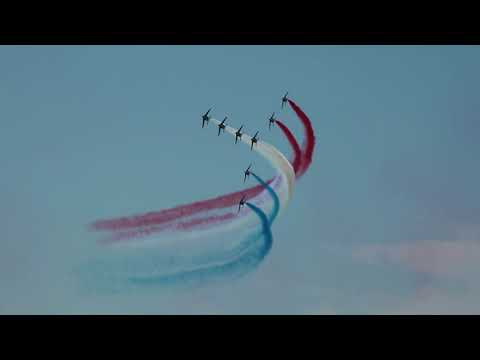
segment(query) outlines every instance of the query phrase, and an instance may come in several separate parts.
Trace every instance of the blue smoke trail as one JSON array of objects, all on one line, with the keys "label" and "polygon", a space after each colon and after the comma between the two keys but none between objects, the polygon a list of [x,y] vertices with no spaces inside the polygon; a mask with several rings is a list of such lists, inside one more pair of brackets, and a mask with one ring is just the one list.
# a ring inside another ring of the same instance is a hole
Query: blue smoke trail
[{"label": "blue smoke trail", "polygon": [[[246,251],[235,259],[229,262],[189,271],[183,271],[179,273],[170,275],[143,277],[129,277],[130,283],[141,285],[177,285],[181,284],[185,286],[197,285],[205,281],[211,282],[211,280],[229,278],[238,278],[255,269],[262,261],[266,256],[272,247],[273,239],[271,231],[271,226],[279,211],[280,204],[278,196],[272,188],[253,172],[252,174],[256,179],[269,193],[273,201],[273,207],[268,215],[258,207],[248,202],[245,204],[259,217],[262,227],[260,231],[249,236],[246,241],[248,245]],[[256,241],[260,238],[263,241]]]},{"label": "blue smoke trail", "polygon": [[[252,173],[259,183],[267,190],[273,201],[273,206],[268,215],[254,204],[247,202],[246,205],[259,217],[261,224],[261,229],[251,234],[239,245],[232,251],[220,253],[216,256],[208,255],[201,256],[195,260],[187,259],[192,265],[200,263],[205,264],[203,268],[197,267],[190,269],[183,269],[171,274],[153,275],[120,275],[126,271],[130,271],[136,268],[144,272],[149,268],[155,269],[158,265],[155,254],[138,255],[131,258],[112,262],[102,260],[90,262],[80,269],[81,277],[85,279],[84,286],[85,290],[97,293],[108,293],[112,294],[135,289],[139,287],[143,289],[160,287],[186,289],[228,279],[233,279],[241,277],[254,270],[260,264],[270,251],[273,241],[271,226],[279,211],[280,205],[279,198],[274,190],[258,176]],[[169,266],[175,265],[172,262]],[[181,265],[182,261],[176,265]]]},{"label": "blue smoke trail", "polygon": [[255,212],[260,219],[262,225],[262,229],[261,233],[264,238],[264,242],[263,251],[260,255],[260,262],[267,255],[272,246],[273,240],[273,236],[271,230],[271,221],[263,211],[258,207],[246,201],[246,204],[251,210]]},{"label": "blue smoke trail", "polygon": [[[221,252],[219,251],[213,254],[207,255],[202,256],[203,263],[213,263],[222,259],[225,263],[226,259],[232,259],[237,257],[248,249],[252,244],[256,238],[252,238],[248,237],[247,239],[243,241],[233,249],[227,251]],[[272,225],[279,212],[280,204],[279,197],[270,185],[253,172],[249,173],[266,189],[273,201],[273,205],[272,209],[267,218],[267,222]],[[261,221],[263,221],[258,212],[254,211]],[[257,234],[257,238],[261,235]],[[257,208],[259,206],[254,205]]]},{"label": "blue smoke trail", "polygon": [[278,214],[280,205],[278,196],[277,196],[275,192],[269,185],[253,172],[250,172],[251,175],[254,176],[257,181],[268,191],[272,198],[274,203],[273,209],[269,215],[268,221],[270,225],[270,227]]}]

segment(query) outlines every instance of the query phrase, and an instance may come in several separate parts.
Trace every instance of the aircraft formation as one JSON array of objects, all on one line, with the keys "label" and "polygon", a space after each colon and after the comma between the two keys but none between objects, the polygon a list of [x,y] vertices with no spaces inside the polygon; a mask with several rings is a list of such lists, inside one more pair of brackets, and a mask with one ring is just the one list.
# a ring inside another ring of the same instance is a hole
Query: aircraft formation
[{"label": "aircraft formation", "polygon": [[[206,113],[202,115],[202,128],[204,128],[209,122],[212,117],[209,115],[212,109],[211,107]],[[227,116],[225,116],[223,120],[218,124],[218,136],[225,131]],[[243,126],[242,124],[235,134],[235,145],[238,141],[242,137],[243,133],[241,131]],[[253,150],[253,146],[258,143],[258,137],[259,132],[258,130],[251,139],[251,150]],[[275,113],[274,111],[268,120],[268,124],[269,130],[271,130],[271,126],[275,124]],[[251,163],[244,172],[244,183],[252,172],[250,170],[252,165]],[[283,109],[288,100],[288,90],[281,100],[281,108]],[[243,205],[244,206],[246,201],[244,195],[239,202],[238,213]]]}]

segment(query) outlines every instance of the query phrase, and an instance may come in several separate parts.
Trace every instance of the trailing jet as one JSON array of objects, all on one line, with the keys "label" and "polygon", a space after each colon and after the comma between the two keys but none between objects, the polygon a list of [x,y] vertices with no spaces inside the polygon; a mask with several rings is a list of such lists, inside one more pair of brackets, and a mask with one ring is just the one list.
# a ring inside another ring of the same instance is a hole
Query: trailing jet
[{"label": "trailing jet", "polygon": [[254,136],[253,138],[252,136],[251,143],[251,150],[253,150],[253,145],[257,143],[258,139],[257,140],[257,136],[259,132],[257,131]]},{"label": "trailing jet", "polygon": [[275,122],[275,118],[274,117],[275,113],[274,111],[269,119],[269,131],[271,128],[272,123],[274,126]]},{"label": "trailing jet", "polygon": [[243,196],[240,201],[239,204],[238,212],[237,213],[240,211],[242,205],[243,206],[245,203],[245,196]]},{"label": "trailing jet", "polygon": [[224,124],[227,119],[227,118],[226,116],[220,124],[218,124],[219,129],[218,132],[218,137],[220,134],[221,130],[225,131],[225,124]]},{"label": "trailing jet", "polygon": [[246,170],[244,172],[244,182],[246,181],[247,177],[251,174],[250,169],[252,165],[251,163]]},{"label": "trailing jet", "polygon": [[286,105],[287,100],[288,100],[287,96],[288,94],[288,90],[284,96],[283,95],[281,107],[283,110],[285,103]]},{"label": "trailing jet", "polygon": [[208,126],[208,121],[209,121],[211,117],[209,116],[209,112],[210,112],[212,108],[211,108],[203,115],[202,116],[202,129],[205,125],[205,122]]},{"label": "trailing jet", "polygon": [[237,143],[238,139],[242,137],[243,133],[242,135],[241,130],[243,127],[243,125],[236,131],[235,136],[235,144]]}]

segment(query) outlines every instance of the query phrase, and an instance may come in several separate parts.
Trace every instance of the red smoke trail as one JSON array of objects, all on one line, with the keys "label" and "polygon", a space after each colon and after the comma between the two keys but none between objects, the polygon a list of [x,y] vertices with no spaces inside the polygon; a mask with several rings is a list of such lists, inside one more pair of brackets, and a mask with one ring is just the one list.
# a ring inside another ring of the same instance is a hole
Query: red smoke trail
[{"label": "red smoke trail", "polygon": [[[178,218],[192,215],[199,212],[228,207],[237,204],[244,195],[247,200],[252,198],[259,194],[264,188],[260,185],[248,189],[236,192],[210,199],[200,201],[185,205],[181,205],[177,207],[141,215],[105,220],[100,220],[93,223],[91,227],[96,230],[113,230],[113,231],[144,226],[161,224]],[[273,179],[271,179],[267,182],[270,184]]]},{"label": "red smoke trail", "polygon": [[155,225],[144,228],[115,232],[110,236],[99,241],[99,243],[105,244],[122,242],[123,241],[127,241],[133,238],[138,238],[150,236],[151,234],[161,232],[166,230],[175,231],[185,231],[202,226],[210,225],[214,223],[223,223],[236,217],[237,213],[227,213],[222,215],[215,215],[204,218],[197,218],[173,224],[169,223],[167,224]]},{"label": "red smoke trail", "polygon": [[[162,226],[152,226],[147,228],[136,230],[120,232],[108,239],[108,242],[113,242],[146,236],[169,229],[174,230],[187,231],[199,225],[211,225],[224,222],[227,220],[233,219],[236,215],[235,213],[227,213],[221,216],[213,215],[175,224],[165,224]],[[302,164],[303,154],[299,145],[293,134],[288,127],[279,120],[275,120],[275,122],[282,131],[287,139],[294,153],[292,166],[297,178],[300,178],[299,171]],[[243,192],[238,192],[229,195],[238,194],[243,194]],[[268,184],[270,185],[273,179],[269,179]],[[241,197],[239,197],[239,200],[233,203],[238,203]],[[256,195],[254,193],[252,197]]]},{"label": "red smoke trail", "polygon": [[301,121],[304,127],[305,138],[302,147],[302,162],[301,167],[297,176],[298,177],[302,176],[308,169],[312,161],[313,154],[315,145],[315,137],[313,128],[310,120],[300,107],[292,100],[288,99],[290,105],[294,111]]},{"label": "red smoke trail", "polygon": [[299,145],[291,131],[288,128],[288,127],[278,120],[275,120],[275,122],[283,132],[291,146],[294,153],[294,159],[292,165],[293,168],[297,178],[301,176],[299,173],[299,170],[302,164],[302,160],[303,155]]},{"label": "red smoke trail", "polygon": [[[199,212],[228,207],[237,204],[244,195],[247,201],[256,196],[263,190],[263,186],[259,185],[253,187],[214,198],[200,201],[185,205],[181,205],[174,208],[159,211],[135,216],[96,221],[90,226],[95,230],[106,230],[117,231],[126,229],[152,225],[158,225],[176,219],[192,215]],[[301,162],[302,154],[298,143],[289,129],[282,123],[278,121],[277,122],[287,138],[294,152],[293,166],[296,173]],[[266,182],[270,185],[273,179],[270,179]]]},{"label": "red smoke trail", "polygon": [[[148,226],[164,224],[172,220],[192,215],[199,212],[228,207],[237,204],[244,195],[247,201],[259,194],[263,189],[262,185],[257,185],[248,189],[239,191],[214,198],[200,201],[167,209],[134,216],[103,220],[99,220],[90,225],[91,229],[98,230],[119,231],[123,230]],[[301,176],[307,171],[312,159],[315,139],[310,121],[303,112],[293,101],[289,100],[291,106],[303,124],[306,137],[303,144],[304,150],[300,151],[298,143],[289,129],[279,121],[275,121],[283,132],[290,144],[294,153],[293,165],[297,178]],[[225,220],[219,220],[218,216],[211,216],[206,218],[197,220],[207,224],[219,222]],[[130,231],[123,232],[122,234],[131,233],[133,237],[136,232],[139,234],[149,232],[149,229]],[[197,225],[187,223],[180,229],[185,230]],[[166,226],[164,227],[157,227],[157,231],[172,227]],[[271,184],[273,179],[269,179],[266,183]],[[171,226],[174,227],[181,226],[182,223]]]}]

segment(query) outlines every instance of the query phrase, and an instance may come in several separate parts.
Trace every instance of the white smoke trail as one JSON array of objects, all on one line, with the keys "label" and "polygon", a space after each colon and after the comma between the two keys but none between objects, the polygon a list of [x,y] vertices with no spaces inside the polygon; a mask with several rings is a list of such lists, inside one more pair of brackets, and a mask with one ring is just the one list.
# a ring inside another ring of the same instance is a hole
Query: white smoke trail
[{"label": "white smoke trail", "polygon": [[[154,232],[150,235],[147,235],[139,241],[130,241],[114,243],[111,245],[116,246],[138,247],[139,246],[155,246],[159,241],[172,243],[183,239],[187,240],[206,236],[207,235],[217,235],[237,229],[243,228],[247,229],[250,226],[258,226],[258,220],[256,215],[248,208],[244,207],[237,216],[228,221],[215,224],[207,224],[203,227],[196,228],[195,231],[176,231],[175,226],[176,221],[174,220],[170,223],[172,227],[170,231],[166,231],[160,235]],[[269,143],[259,140],[253,147],[253,151],[257,152],[271,164],[278,174],[273,180],[270,186],[274,189],[278,196],[280,201],[280,206],[279,215],[285,210],[292,195],[293,187],[296,177],[292,166],[288,159],[277,149]],[[271,198],[266,190],[248,201],[258,206],[262,206],[265,212],[269,212],[273,206]],[[202,213],[202,216],[211,215],[225,211],[235,212],[238,206],[236,203],[235,205],[220,210],[216,209]],[[246,146],[251,147],[251,136],[244,133],[240,139]],[[225,124],[225,131],[234,137],[238,130]],[[186,221],[197,218],[199,214],[195,214],[190,217],[184,218],[180,221]],[[209,120],[216,125],[220,124],[219,120],[212,118]]]},{"label": "white smoke trail", "polygon": [[[280,208],[279,215],[286,208],[293,192],[293,186],[295,182],[295,173],[291,164],[289,161],[280,151],[270,144],[266,142],[258,140],[258,142],[253,145],[253,150],[257,152],[271,164],[279,174],[280,180],[279,187],[275,186],[275,190],[280,200]],[[247,134],[242,134],[241,141],[249,147],[251,146],[251,136]],[[225,131],[235,137],[238,130],[225,124]],[[216,119],[212,118],[209,120],[218,126],[221,122]],[[275,180],[272,186],[274,188]]]},{"label": "white smoke trail", "polygon": [[[191,242],[175,242],[165,243],[165,236],[154,236],[141,242],[136,241],[126,245],[121,252],[111,252],[100,254],[96,260],[92,259],[79,270],[80,276],[86,279],[88,286],[96,286],[121,289],[127,286],[122,279],[133,277],[151,277],[157,275],[167,275],[171,273],[184,273],[186,269],[206,269],[216,263],[225,263],[226,260],[239,258],[251,245],[249,241],[229,244],[223,242],[222,247],[212,252],[206,247],[207,243],[198,243],[200,253],[192,252]],[[295,178],[293,167],[285,156],[273,146],[268,143],[259,140],[252,148],[269,162],[278,173],[271,184],[271,188],[275,189],[280,204],[278,214],[285,210],[292,195]],[[186,240],[193,237],[210,236],[234,229],[239,230],[247,230],[251,220],[256,219],[251,223],[258,227],[258,218],[250,208],[246,207],[241,211],[248,215],[235,217],[232,221],[224,224],[218,224],[206,229],[189,233],[176,233]],[[249,199],[249,203],[268,205],[273,208],[274,204],[270,194],[266,190],[253,199]],[[241,140],[250,149],[252,136],[243,133]],[[234,137],[237,130],[227,125],[224,130]],[[217,125],[221,122],[211,118],[212,123]],[[131,245],[135,249],[128,249]]]}]

